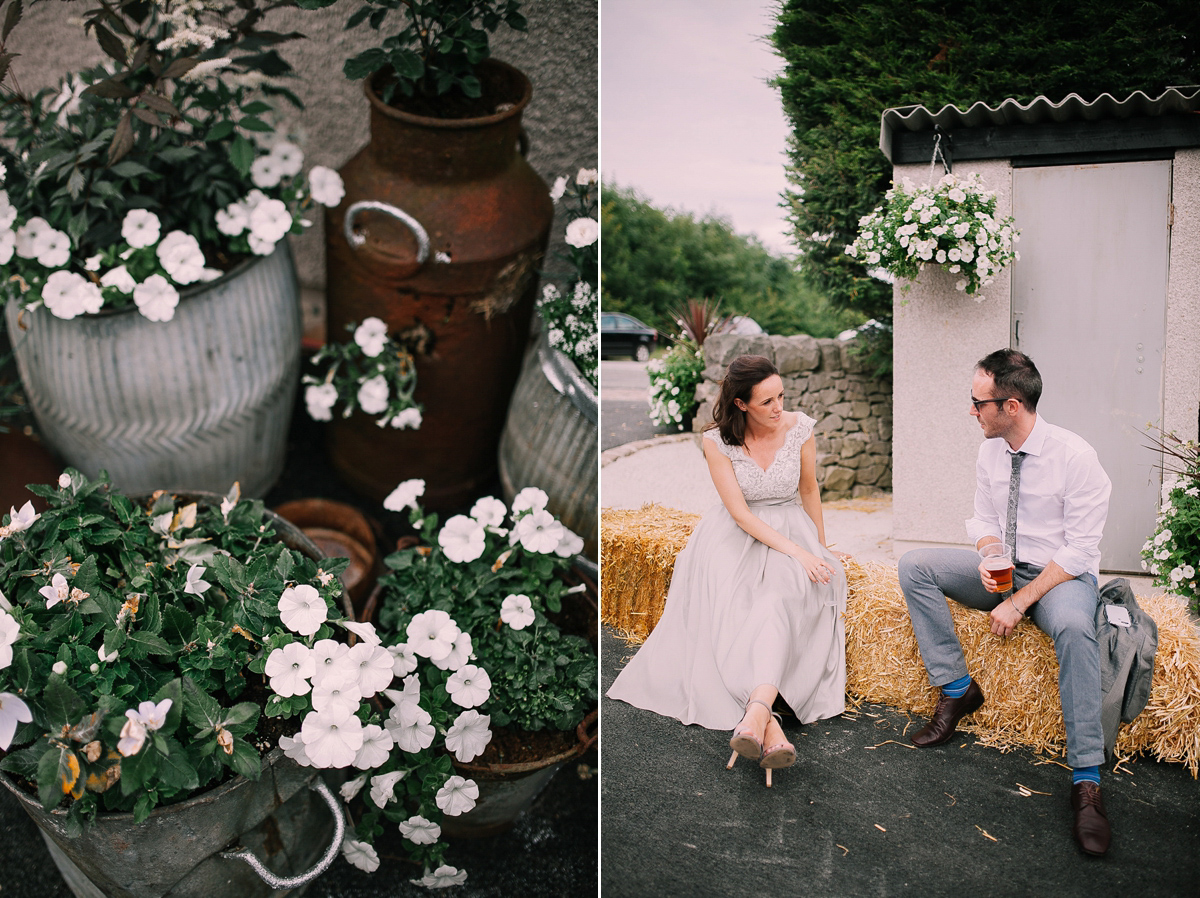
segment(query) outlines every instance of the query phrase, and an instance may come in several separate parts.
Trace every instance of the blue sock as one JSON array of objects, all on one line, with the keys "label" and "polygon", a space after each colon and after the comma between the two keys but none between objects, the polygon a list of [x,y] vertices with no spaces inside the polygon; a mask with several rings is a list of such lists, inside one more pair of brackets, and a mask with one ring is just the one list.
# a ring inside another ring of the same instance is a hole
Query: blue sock
[{"label": "blue sock", "polygon": [[963,696],[970,685],[971,679],[970,675],[966,675],[956,680],[941,687],[943,695],[949,698],[959,698]]},{"label": "blue sock", "polygon": [[1073,784],[1077,784],[1081,782],[1090,782],[1100,785],[1099,766],[1088,766],[1088,767],[1073,768]]}]

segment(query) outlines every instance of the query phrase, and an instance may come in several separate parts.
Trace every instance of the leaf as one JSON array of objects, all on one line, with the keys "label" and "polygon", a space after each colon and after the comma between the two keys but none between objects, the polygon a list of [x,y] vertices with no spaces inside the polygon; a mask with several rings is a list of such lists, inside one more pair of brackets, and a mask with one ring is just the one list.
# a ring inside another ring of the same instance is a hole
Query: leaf
[{"label": "leaf", "polygon": [[43,697],[48,728],[57,731],[79,719],[85,707],[82,699],[67,683],[63,677],[52,673],[47,683]]},{"label": "leaf", "polygon": [[243,735],[253,729],[257,722],[260,713],[257,705],[250,702],[243,702],[233,707],[224,715],[223,726],[238,735]]},{"label": "leaf", "polygon": [[344,76],[351,80],[358,80],[368,77],[383,68],[388,62],[387,54],[383,50],[376,48],[372,48],[349,59],[344,63],[343,70]]},{"label": "leaf", "polygon": [[61,802],[63,793],[58,790],[57,786],[59,769],[62,759],[62,748],[49,747],[39,759],[37,770],[38,794],[44,810],[53,811]]},{"label": "leaf", "polygon": [[272,126],[260,119],[254,116],[243,116],[238,122],[239,126],[247,130],[257,132],[269,132],[273,130]]},{"label": "leaf", "polygon": [[11,751],[0,760],[0,769],[32,781],[37,779],[38,763],[45,749],[45,743],[34,745],[18,751]]},{"label": "leaf", "polygon": [[0,41],[6,41],[13,28],[20,22],[23,14],[23,5],[21,0],[11,0],[5,15],[2,32],[0,32]]},{"label": "leaf", "polygon": [[175,653],[171,646],[162,637],[144,632],[135,630],[128,634],[127,651],[130,658],[136,660],[150,655],[169,656]]},{"label": "leaf", "polygon": [[3,81],[6,76],[12,60],[21,54],[9,53],[0,53],[0,81]]},{"label": "leaf", "polygon": [[127,63],[127,50],[125,44],[108,29],[97,23],[93,29],[97,40],[104,52],[121,65]]},{"label": "leaf", "polygon": [[182,57],[174,60],[161,72],[160,79],[173,79],[178,78],[195,68],[199,63],[198,59],[191,57]]},{"label": "leaf", "polygon": [[157,774],[159,782],[177,792],[191,791],[199,786],[199,777],[196,769],[190,762],[182,745],[174,739],[167,739],[166,743],[168,750],[159,757],[163,758],[158,765]]},{"label": "leaf", "polygon": [[256,154],[252,143],[239,133],[231,145],[229,152],[230,162],[241,175],[247,176]]},{"label": "leaf", "polygon": [[134,144],[134,136],[131,121],[131,112],[127,110],[119,121],[108,149],[109,163],[111,165],[116,163],[132,149]]},{"label": "leaf", "polygon": [[126,99],[136,96],[137,92],[130,88],[119,80],[114,78],[94,83],[84,90],[84,94],[89,94],[108,99]]},{"label": "leaf", "polygon": [[184,677],[182,685],[184,712],[189,722],[198,729],[211,731],[215,734],[216,727],[220,725],[222,715],[220,705],[210,696],[203,692],[190,677]]},{"label": "leaf", "polygon": [[146,92],[142,94],[140,98],[141,102],[154,111],[159,112],[174,118],[181,118],[182,114],[170,100],[159,94]]},{"label": "leaf", "polygon": [[233,751],[231,756],[222,755],[233,770],[251,780],[257,781],[261,775],[261,758],[254,748],[244,741],[235,738],[233,744]]}]

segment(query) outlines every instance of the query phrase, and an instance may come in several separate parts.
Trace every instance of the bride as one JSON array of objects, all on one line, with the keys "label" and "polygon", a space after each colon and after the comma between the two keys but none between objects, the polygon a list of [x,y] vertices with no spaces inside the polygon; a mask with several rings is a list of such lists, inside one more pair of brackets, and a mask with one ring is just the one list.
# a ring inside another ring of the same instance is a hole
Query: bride
[{"label": "bride", "polygon": [[837,556],[827,548],[815,464],[814,418],[783,408],[783,381],[768,358],[741,355],[730,364],[716,403],[713,425],[703,435],[704,452],[721,504],[707,511],[677,559],[663,616],[643,646],[614,682],[607,695],[647,710],[715,730],[732,726],[730,768],[739,754],[761,764],[770,787],[772,770],[793,765],[797,756],[771,707],[779,695],[803,724],[844,712],[846,579]]}]

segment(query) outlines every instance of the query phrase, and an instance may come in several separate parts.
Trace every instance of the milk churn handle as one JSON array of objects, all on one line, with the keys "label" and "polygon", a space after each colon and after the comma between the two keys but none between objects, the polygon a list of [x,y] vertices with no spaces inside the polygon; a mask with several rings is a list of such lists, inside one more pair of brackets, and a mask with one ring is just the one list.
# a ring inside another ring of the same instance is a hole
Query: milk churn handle
[{"label": "milk churn handle", "polygon": [[530,139],[527,130],[522,126],[518,135],[518,149],[521,156],[526,157],[530,148]]},{"label": "milk churn handle", "polygon": [[417,240],[418,246],[416,261],[418,266],[424,264],[429,254],[429,237],[421,223],[411,215],[393,205],[378,201],[360,201],[351,205],[347,210],[344,221],[344,236],[349,245],[357,249],[365,243],[366,238],[355,231],[355,220],[359,213],[370,210],[382,212],[395,218],[407,226],[413,233]]},{"label": "milk churn handle", "polygon": [[318,775],[310,785],[310,789],[317,792],[326,802],[334,816],[335,829],[331,843],[320,860],[308,871],[293,877],[280,877],[271,871],[248,849],[226,852],[222,852],[221,857],[243,860],[253,868],[267,885],[276,890],[294,888],[312,881],[330,866],[340,850],[345,834],[345,821],[340,805],[322,779]]}]

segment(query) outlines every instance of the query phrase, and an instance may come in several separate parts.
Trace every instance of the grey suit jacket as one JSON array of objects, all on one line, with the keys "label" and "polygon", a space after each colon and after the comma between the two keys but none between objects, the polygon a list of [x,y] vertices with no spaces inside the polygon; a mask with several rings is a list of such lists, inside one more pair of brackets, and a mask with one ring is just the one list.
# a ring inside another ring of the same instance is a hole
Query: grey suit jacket
[{"label": "grey suit jacket", "polygon": [[[1100,590],[1096,616],[1097,638],[1100,650],[1102,699],[1101,719],[1104,737],[1106,759],[1111,761],[1120,722],[1130,722],[1142,711],[1149,699],[1152,687],[1154,660],[1157,644],[1157,626],[1153,619],[1139,606],[1127,579],[1117,578],[1107,582]],[[1120,626],[1110,622],[1105,608],[1109,605],[1124,607],[1129,612],[1130,626]]]}]

